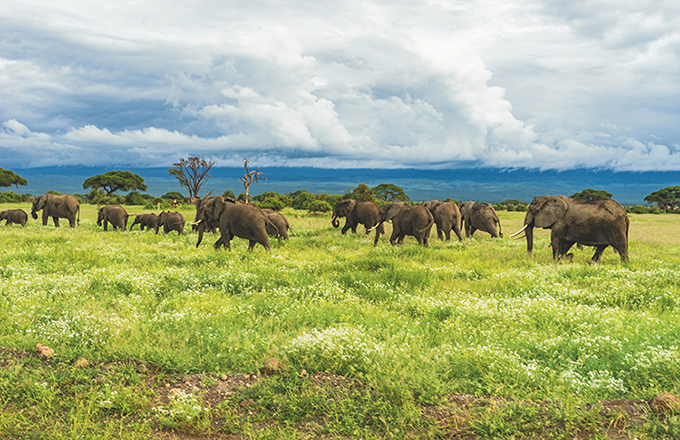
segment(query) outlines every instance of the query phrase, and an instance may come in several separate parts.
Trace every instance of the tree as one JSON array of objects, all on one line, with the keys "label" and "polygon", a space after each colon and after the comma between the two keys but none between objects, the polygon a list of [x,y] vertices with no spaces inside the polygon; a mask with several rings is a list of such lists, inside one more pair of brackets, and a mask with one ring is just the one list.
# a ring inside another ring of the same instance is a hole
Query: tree
[{"label": "tree", "polygon": [[347,190],[345,193],[345,198],[349,198],[354,199],[358,201],[373,201],[373,194],[371,188],[367,185],[363,183],[359,183],[355,188]]},{"label": "tree", "polygon": [[578,193],[572,194],[571,198],[582,201],[589,201],[601,199],[609,199],[614,195],[604,190],[586,189]]},{"label": "tree", "polygon": [[207,179],[211,176],[208,173],[215,163],[213,160],[207,161],[196,156],[190,156],[186,159],[180,158],[179,162],[173,164],[175,168],[168,169],[168,173],[178,179],[182,187],[186,188],[189,193],[189,198],[193,200],[194,198],[198,197],[198,193],[202,187],[207,183]]},{"label": "tree", "polygon": [[250,198],[249,193],[249,188],[251,184],[255,183],[259,183],[259,179],[266,180],[263,172],[259,172],[259,168],[253,171],[248,171],[249,158],[244,158],[243,161],[246,172],[245,176],[239,178],[243,183],[245,190],[245,203],[249,203]]},{"label": "tree", "polygon": [[27,185],[27,180],[16,174],[13,171],[0,168],[0,187],[9,187],[13,185],[17,187],[20,185],[24,186]]},{"label": "tree", "polygon": [[102,189],[106,192],[106,196],[109,196],[116,191],[121,190],[126,191],[139,190],[143,191],[147,190],[147,185],[144,184],[144,179],[138,175],[126,170],[127,171],[110,171],[104,174],[93,176],[85,180],[83,184],[83,189]]},{"label": "tree", "polygon": [[386,202],[394,202],[399,201],[406,202],[411,199],[405,194],[404,190],[396,185],[392,184],[381,184],[371,189],[372,192],[375,197]]},{"label": "tree", "polygon": [[183,201],[184,199],[184,195],[176,191],[171,191],[161,196],[161,198],[171,201],[172,200],[179,200]]},{"label": "tree", "polygon": [[651,203],[657,203],[660,209],[666,212],[672,212],[679,203],[680,205],[680,186],[670,186],[654,192],[644,198],[644,201]]}]

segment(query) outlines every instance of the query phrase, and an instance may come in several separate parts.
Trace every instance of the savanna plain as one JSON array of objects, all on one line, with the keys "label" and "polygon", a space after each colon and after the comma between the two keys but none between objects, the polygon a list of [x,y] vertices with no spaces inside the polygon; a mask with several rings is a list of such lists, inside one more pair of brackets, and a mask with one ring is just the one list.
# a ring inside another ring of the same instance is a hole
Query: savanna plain
[{"label": "savanna plain", "polygon": [[[402,246],[391,246],[384,236],[376,248],[365,233],[343,235],[329,224],[329,217],[285,209],[294,231],[290,241],[272,241],[271,253],[258,246],[249,254],[245,240],[234,238],[231,253],[211,248],[217,236],[207,235],[198,249],[196,233],[157,235],[150,231],[104,232],[96,224],[96,206],[83,205],[78,228],[45,226],[30,218],[27,226],[0,227],[0,438],[19,439],[181,439],[427,438],[496,439],[547,438],[680,438],[680,416],[674,412],[653,412],[648,403],[661,392],[680,394],[680,215],[630,214],[630,262],[624,265],[609,247],[598,265],[588,265],[592,249],[576,250],[573,261],[553,261],[548,244],[549,231],[537,230],[534,256],[526,256],[526,242],[507,237],[521,227],[524,213],[499,211],[506,238],[494,239],[481,232],[461,243],[438,241],[433,229],[429,248],[420,247],[408,236]],[[36,352],[37,343],[53,349],[53,357]],[[29,203],[2,207],[30,210]],[[126,207],[130,213],[146,213],[141,207]],[[190,222],[196,211],[181,211]]]}]

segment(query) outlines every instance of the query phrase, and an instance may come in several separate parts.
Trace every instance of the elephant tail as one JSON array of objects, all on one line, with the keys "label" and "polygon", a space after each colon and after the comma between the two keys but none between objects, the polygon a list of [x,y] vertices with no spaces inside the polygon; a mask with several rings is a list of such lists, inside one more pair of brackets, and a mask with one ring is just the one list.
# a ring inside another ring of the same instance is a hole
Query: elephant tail
[{"label": "elephant tail", "polygon": [[80,205],[78,205],[77,210],[77,225],[79,225],[80,219]]}]

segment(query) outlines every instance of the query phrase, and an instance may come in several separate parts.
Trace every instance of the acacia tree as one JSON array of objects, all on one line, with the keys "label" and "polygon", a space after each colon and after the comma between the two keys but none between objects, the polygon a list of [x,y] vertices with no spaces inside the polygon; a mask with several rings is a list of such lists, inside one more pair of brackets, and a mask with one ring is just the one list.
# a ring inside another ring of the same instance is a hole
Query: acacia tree
[{"label": "acacia tree", "polygon": [[248,171],[249,158],[244,158],[243,161],[246,172],[245,176],[239,178],[243,183],[245,190],[245,201],[246,205],[250,201],[249,190],[250,185],[254,183],[259,183],[260,180],[266,180],[266,177],[263,177],[265,173],[259,172],[259,168],[253,171]]},{"label": "acacia tree", "polygon": [[0,187],[9,187],[13,185],[17,187],[20,185],[24,186],[27,185],[27,180],[16,174],[13,171],[0,168]]},{"label": "acacia tree", "polygon": [[609,199],[614,195],[604,190],[597,190],[588,188],[582,191],[574,194],[570,197],[577,200],[584,201],[588,201],[602,199]]},{"label": "acacia tree", "polygon": [[173,164],[175,168],[168,169],[169,174],[179,180],[181,186],[188,190],[190,199],[196,198],[201,187],[205,185],[210,176],[208,173],[216,162],[212,160],[207,161],[196,156],[190,156],[186,159],[180,158],[179,162]]},{"label": "acacia tree", "polygon": [[680,186],[670,186],[654,192],[644,198],[644,201],[651,203],[655,203],[665,212],[672,212],[680,203]]},{"label": "acacia tree", "polygon": [[355,188],[346,190],[344,198],[349,198],[354,199],[358,201],[373,201],[374,198],[372,190],[369,186],[364,183],[359,183]]},{"label": "acacia tree", "polygon": [[381,184],[371,189],[373,195],[377,198],[385,201],[386,202],[393,202],[397,201],[408,202],[410,199],[405,193],[403,189],[397,185],[391,184]]},{"label": "acacia tree", "polygon": [[103,189],[106,193],[107,197],[118,190],[129,191],[137,190],[146,191],[148,187],[144,182],[144,178],[129,171],[122,171],[110,171],[104,174],[93,176],[85,180],[83,184],[83,189]]}]

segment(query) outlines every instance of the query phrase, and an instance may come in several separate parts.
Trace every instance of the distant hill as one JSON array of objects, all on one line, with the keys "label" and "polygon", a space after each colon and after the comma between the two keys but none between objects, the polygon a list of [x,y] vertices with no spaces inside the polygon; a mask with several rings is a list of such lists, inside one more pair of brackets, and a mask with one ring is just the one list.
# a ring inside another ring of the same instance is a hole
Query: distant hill
[{"label": "distant hill", "polygon": [[[407,169],[339,169],[262,167],[267,180],[252,186],[250,191],[253,196],[266,191],[285,193],[303,189],[313,192],[340,193],[363,182],[373,187],[381,183],[393,183],[403,188],[412,200],[446,199],[487,201],[494,202],[509,199],[517,199],[528,202],[536,195],[570,195],[586,188],[604,189],[612,193],[614,199],[624,204],[644,204],[643,198],[654,191],[668,186],[680,184],[680,172],[621,172],[585,170],[547,171],[485,169],[459,169],[437,170]],[[67,193],[84,193],[82,183],[87,177],[117,169],[127,169],[145,178],[149,194],[161,195],[170,191],[181,191],[177,181],[167,173],[167,168],[149,168],[64,166],[13,170],[29,181],[28,187],[10,188],[19,193],[41,194],[51,189]],[[212,191],[220,194],[228,188],[237,194],[244,190],[238,178],[244,174],[243,168],[214,168],[203,192]]]}]

